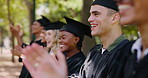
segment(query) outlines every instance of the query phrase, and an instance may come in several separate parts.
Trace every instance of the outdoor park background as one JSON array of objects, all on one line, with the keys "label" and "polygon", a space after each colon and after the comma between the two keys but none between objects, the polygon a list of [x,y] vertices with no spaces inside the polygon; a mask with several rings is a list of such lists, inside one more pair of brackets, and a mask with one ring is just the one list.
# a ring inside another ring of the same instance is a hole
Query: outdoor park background
[{"label": "outdoor park background", "polygon": [[[23,34],[24,32],[23,39],[25,43],[29,43],[29,42],[36,37],[30,33],[31,31],[31,24],[32,24],[34,20],[41,18],[40,14],[41,15],[43,15],[47,17],[52,21],[56,21],[59,20],[65,22],[65,20],[61,18],[64,16],[66,16],[82,22],[89,25],[89,24],[87,21],[87,20],[89,16],[89,12],[90,6],[93,0],[0,0],[0,6],[1,4],[0,11],[0,78],[18,78],[18,76],[20,73],[22,63],[19,63],[17,59],[19,58],[17,57],[12,56],[11,52],[9,51],[16,45],[17,45],[16,39],[14,39],[10,32],[9,28],[9,24],[13,24],[14,26],[19,24],[21,27]],[[123,26],[123,31],[126,35],[128,39],[133,40],[138,38],[138,35],[136,26]],[[97,38],[95,38],[91,39],[86,37],[83,45],[83,49],[86,55],[90,48],[96,44],[97,43],[99,43],[99,39]],[[89,46],[87,45],[88,43],[89,45]]]}]

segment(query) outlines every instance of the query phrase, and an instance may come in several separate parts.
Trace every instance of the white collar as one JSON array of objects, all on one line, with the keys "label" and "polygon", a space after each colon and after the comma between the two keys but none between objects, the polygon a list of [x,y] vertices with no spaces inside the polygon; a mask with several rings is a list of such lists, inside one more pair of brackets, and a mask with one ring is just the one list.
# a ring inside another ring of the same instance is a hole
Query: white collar
[{"label": "white collar", "polygon": [[[137,52],[137,59],[139,62],[141,55],[141,51],[142,45],[141,40],[143,39],[140,38],[138,39],[137,39],[135,43],[133,45],[131,50],[133,54],[134,53]],[[144,49],[144,55],[145,57],[148,53],[148,47],[145,51]]]},{"label": "white collar", "polygon": [[135,51],[136,49],[138,53],[140,50],[141,52],[141,46],[142,46],[141,42],[141,38],[137,39],[133,45],[131,50],[133,54]]},{"label": "white collar", "polygon": [[102,50],[101,54],[103,54],[106,49],[104,48],[102,48]]}]

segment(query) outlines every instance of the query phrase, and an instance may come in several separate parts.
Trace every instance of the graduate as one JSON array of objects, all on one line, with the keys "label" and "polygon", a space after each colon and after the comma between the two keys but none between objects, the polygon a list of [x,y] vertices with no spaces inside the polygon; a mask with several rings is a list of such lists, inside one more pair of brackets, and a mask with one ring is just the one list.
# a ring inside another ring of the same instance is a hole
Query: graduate
[{"label": "graduate", "polygon": [[[148,8],[148,1],[146,0],[117,0],[119,5],[119,8],[121,16],[121,21],[120,21],[122,25],[133,24],[137,25],[139,31],[141,36],[135,41],[129,42],[123,50],[122,54],[121,52],[122,57],[118,57],[118,61],[116,63],[116,67],[115,65],[114,70],[117,70],[112,74],[112,78],[148,78],[148,34],[147,36],[148,30],[148,15],[147,17],[148,10],[145,8]],[[126,6],[126,8],[123,8],[123,6]]]},{"label": "graduate", "polygon": [[[40,35],[43,29],[49,25],[47,24],[50,24],[51,23],[48,18],[47,18],[44,16],[42,16],[42,18],[35,21],[32,26],[32,34],[35,34],[36,39],[31,41],[29,45],[31,45],[32,43],[36,43],[42,46],[46,46],[44,45],[46,44],[41,42],[41,38]],[[24,65],[23,65],[19,78],[32,78],[30,74]],[[23,49],[25,47],[29,44],[26,44],[22,42],[21,45]],[[20,63],[22,60],[20,57],[19,59]],[[16,38],[19,39],[21,38]],[[17,37],[19,37],[18,35]],[[18,39],[18,41],[19,41],[19,40]]]},{"label": "graduate", "polygon": [[[49,19],[48,19],[44,16],[42,16],[42,18],[35,21],[32,26],[32,32],[31,33],[35,35],[36,39],[32,41],[31,41],[29,45],[31,45],[33,43],[37,43],[42,46],[45,46],[45,44],[41,42],[41,39],[40,34],[43,29],[49,24],[51,23]],[[18,44],[19,45],[14,48],[16,49],[11,50],[12,53],[19,57],[20,57],[22,53],[21,52],[22,48],[26,47],[28,44],[23,43],[21,32],[20,27],[18,24],[15,28],[12,24],[10,27],[10,30],[13,36],[17,39]],[[23,65],[21,73],[19,77],[20,78],[31,78],[31,77],[29,73],[25,67],[24,65]],[[22,60],[23,59],[19,58],[19,62],[22,62]]]},{"label": "graduate", "polygon": [[[52,22],[45,27],[44,28],[46,34],[45,35],[46,45],[47,49],[46,47],[46,52],[50,52],[54,49],[60,48],[58,47],[54,47],[57,46],[58,46],[58,42],[56,42],[59,38],[59,33],[58,33],[60,28],[64,26],[62,25],[65,25],[65,23],[58,21],[54,22]],[[24,78],[32,78],[32,77],[28,71],[28,74],[24,76],[26,77]],[[56,40],[56,38],[57,38],[57,39]]]},{"label": "graduate", "polygon": [[[46,45],[46,50],[49,52],[53,52],[53,50],[55,50],[59,48],[59,29],[63,27],[65,24],[65,23],[58,21],[50,23],[47,27],[45,27],[43,31],[44,31],[45,34],[44,37]],[[42,42],[44,42],[43,39]]]},{"label": "graduate", "polygon": [[86,57],[84,55],[82,51],[82,45],[84,38],[85,35],[91,38],[92,37],[91,35],[91,31],[90,26],[84,24],[80,22],[74,20],[67,17],[63,17],[66,19],[67,24],[60,29],[60,51],[64,53],[66,56],[66,60],[68,67],[68,76],[72,75],[73,74],[78,75],[80,68],[84,61]]},{"label": "graduate", "polygon": [[[39,44],[44,46],[44,43],[41,42],[41,37],[40,36],[41,32],[47,25],[51,23],[49,20],[50,19],[48,19],[44,16],[42,16],[42,18],[35,21],[33,24],[31,30],[33,31],[31,33],[35,35],[36,39],[31,41],[30,43],[31,45],[34,41],[35,42]],[[22,33],[20,29],[20,27],[18,24],[15,28],[13,25],[10,25],[10,30],[13,36],[17,39],[18,45],[19,46],[25,47],[27,44],[23,43],[22,37]],[[20,53],[18,56],[20,57]]]},{"label": "graduate", "polygon": [[86,59],[80,70],[79,77],[82,78],[109,78],[113,67],[115,62],[117,59],[118,55],[122,49],[125,44],[129,42],[128,41],[122,33],[121,27],[119,23],[120,17],[119,13],[118,12],[118,7],[116,3],[116,1],[110,0],[96,0],[92,3],[90,11],[90,16],[88,20],[90,23],[92,32],[91,30],[91,32],[92,36],[96,36],[100,38],[101,44],[98,44],[91,49],[89,54]]}]

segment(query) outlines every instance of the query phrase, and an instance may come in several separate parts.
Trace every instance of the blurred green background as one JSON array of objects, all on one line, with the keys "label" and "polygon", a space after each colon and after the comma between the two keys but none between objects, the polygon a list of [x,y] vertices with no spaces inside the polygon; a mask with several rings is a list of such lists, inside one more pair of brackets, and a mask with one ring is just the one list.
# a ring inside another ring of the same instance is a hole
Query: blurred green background
[{"label": "blurred green background", "polygon": [[[32,38],[32,36],[30,33],[31,29],[30,31],[31,24],[32,24],[34,20],[41,18],[40,14],[41,15],[43,15],[47,17],[52,21],[56,21],[59,20],[65,22],[65,20],[61,18],[64,16],[67,16],[74,19],[82,22],[89,25],[89,24],[87,21],[87,20],[89,16],[89,12],[90,6],[93,0],[0,0],[0,6],[1,4],[0,11],[0,44],[2,47],[4,43],[3,42],[6,37],[10,39],[11,41],[11,46],[13,46],[16,44],[17,44],[15,39],[13,40],[9,29],[9,25],[10,23],[14,24],[14,26],[18,24],[21,25],[22,32],[24,32],[24,36],[23,38],[24,42],[29,43]],[[137,39],[138,38],[138,34],[136,26],[123,26],[123,31],[126,35],[128,39],[133,40]],[[94,44],[99,43],[99,39],[98,38],[88,39],[90,38],[85,38],[83,49],[87,52]],[[89,47],[88,45],[89,43]]]}]

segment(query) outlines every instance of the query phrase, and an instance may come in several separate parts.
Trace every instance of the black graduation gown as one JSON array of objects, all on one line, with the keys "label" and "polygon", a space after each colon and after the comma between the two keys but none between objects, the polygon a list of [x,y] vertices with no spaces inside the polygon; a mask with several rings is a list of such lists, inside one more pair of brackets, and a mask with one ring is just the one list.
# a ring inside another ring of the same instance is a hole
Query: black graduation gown
[{"label": "black graduation gown", "polygon": [[38,41],[31,41],[30,46],[32,43],[36,43],[44,47],[46,46],[46,43],[42,43],[41,40],[36,40]]},{"label": "black graduation gown", "polygon": [[73,74],[78,74],[81,66],[84,62],[86,57],[85,56],[83,53],[84,52],[80,52],[76,54],[66,60],[68,67],[68,76],[72,75]]},{"label": "black graduation gown", "polygon": [[[131,60],[132,59],[135,59],[134,55],[135,56],[134,54],[132,57],[130,57],[132,55],[131,50],[131,48],[133,44],[135,41],[130,41],[132,42],[129,42],[126,44],[125,45],[122,49],[118,56],[116,61],[115,61],[112,71],[110,73],[110,78],[128,78],[124,76],[124,71],[128,73],[126,74],[130,74],[132,72],[130,71],[134,69],[130,66],[129,65],[129,69],[127,70],[124,69],[127,61],[128,58],[129,60],[129,56]],[[131,64],[132,66],[134,62],[130,62]]]},{"label": "black graduation gown", "polygon": [[132,53],[131,50],[131,48],[135,41],[131,41],[133,42],[130,42],[127,44],[126,45],[123,49],[121,53],[120,54],[120,58],[119,56],[114,66],[113,72],[114,71],[113,73],[112,71],[111,78],[148,78],[148,55],[143,58],[143,59],[138,62],[136,61],[137,59],[136,60],[137,55],[136,52]]},{"label": "black graduation gown", "polygon": [[137,54],[136,53],[132,53],[128,58],[124,69],[123,76],[125,78],[148,78],[148,55],[147,55],[142,59],[138,62],[136,61],[137,59]]},{"label": "black graduation gown", "polygon": [[[19,78],[32,78],[29,72],[25,66],[23,65]],[[40,40],[36,41],[32,41],[30,44],[31,46],[32,43],[36,43],[40,45],[45,46],[45,44],[40,42],[42,41]],[[28,46],[27,45],[23,43],[22,47]],[[19,58],[19,60],[20,60],[20,59]]]},{"label": "black graduation gown", "polygon": [[26,67],[23,65],[22,68],[19,78],[32,78]]},{"label": "black graduation gown", "polygon": [[107,78],[108,74],[110,73],[109,70],[110,72],[112,68],[118,55],[118,54],[122,48],[128,41],[129,40],[123,40],[123,41],[119,43],[116,47],[109,52],[106,50],[105,50],[103,54],[100,53],[102,53],[101,49],[102,47],[101,45],[97,45],[93,48],[91,49],[89,54],[85,61],[80,70],[79,77],[82,78]]},{"label": "black graduation gown", "polygon": [[[43,46],[44,48],[46,45],[46,43],[42,43],[41,40],[36,40],[38,41],[31,41],[30,46],[32,43],[36,43]],[[29,44],[22,43],[22,46],[21,47],[23,48],[27,46]],[[20,62],[22,62],[22,59],[20,58],[17,60]]]},{"label": "black graduation gown", "polygon": [[[148,55],[147,55],[141,60],[140,61],[140,62],[136,64],[136,66],[134,67],[133,76],[134,74],[133,78],[148,78]],[[134,71],[135,71],[135,72],[134,73]]]}]

